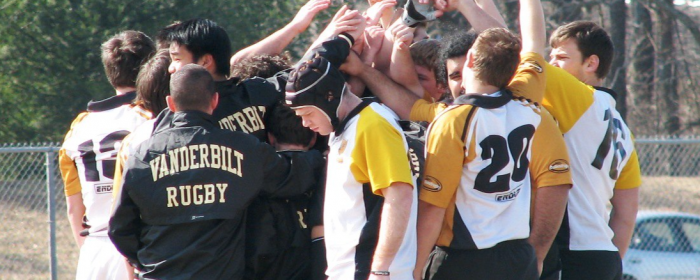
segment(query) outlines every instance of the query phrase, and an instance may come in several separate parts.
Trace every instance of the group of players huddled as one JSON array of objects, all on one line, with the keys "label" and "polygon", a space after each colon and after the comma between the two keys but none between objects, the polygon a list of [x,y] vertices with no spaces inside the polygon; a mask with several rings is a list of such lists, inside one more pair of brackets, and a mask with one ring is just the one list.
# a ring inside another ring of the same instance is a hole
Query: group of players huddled
[{"label": "group of players huddled", "polygon": [[[356,279],[482,279],[486,280],[525,279],[622,279],[622,257],[628,248],[636,216],[641,178],[633,136],[615,108],[615,92],[601,87],[612,61],[613,46],[607,33],[593,22],[577,21],[559,27],[550,35],[551,61],[544,60],[547,38],[541,0],[520,0],[520,37],[508,29],[492,0],[409,0],[402,6],[394,0],[371,0],[365,12],[342,6],[298,63],[281,53],[293,38],[307,29],[317,13],[330,7],[332,0],[309,0],[287,26],[233,55],[228,32],[208,19],[192,19],[165,26],[153,40],[139,31],[122,31],[102,44],[102,62],[115,96],[92,103],[73,121],[59,154],[72,232],[80,249],[76,279]],[[458,10],[473,26],[437,40],[426,37],[426,23],[451,10]]]}]

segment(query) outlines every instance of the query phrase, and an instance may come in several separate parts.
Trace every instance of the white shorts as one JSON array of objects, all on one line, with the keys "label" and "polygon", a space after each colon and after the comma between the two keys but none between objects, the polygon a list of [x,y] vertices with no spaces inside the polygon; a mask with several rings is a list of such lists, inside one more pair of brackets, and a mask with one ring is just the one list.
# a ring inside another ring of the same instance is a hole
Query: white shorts
[{"label": "white shorts", "polygon": [[117,250],[111,241],[108,236],[88,236],[80,250],[80,254],[76,276],[76,280],[126,280],[128,275],[125,258]]}]

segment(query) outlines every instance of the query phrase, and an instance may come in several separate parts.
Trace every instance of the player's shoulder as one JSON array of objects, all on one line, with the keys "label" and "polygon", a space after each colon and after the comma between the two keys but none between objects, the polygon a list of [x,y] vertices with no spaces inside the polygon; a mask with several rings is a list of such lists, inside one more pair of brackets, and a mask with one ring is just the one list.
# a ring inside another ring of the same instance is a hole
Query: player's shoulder
[{"label": "player's shoulder", "polygon": [[441,137],[437,135],[454,135],[454,137],[460,136],[460,139],[464,139],[460,135],[464,135],[469,125],[473,121],[475,114],[479,111],[478,107],[470,105],[451,105],[445,110],[438,114],[429,127],[428,138]]}]

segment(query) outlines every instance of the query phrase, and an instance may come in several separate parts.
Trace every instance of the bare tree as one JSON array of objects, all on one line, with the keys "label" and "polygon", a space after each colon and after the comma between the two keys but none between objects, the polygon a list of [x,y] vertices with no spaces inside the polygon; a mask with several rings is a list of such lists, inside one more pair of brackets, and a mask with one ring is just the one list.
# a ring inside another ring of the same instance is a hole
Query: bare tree
[{"label": "bare tree", "polygon": [[[657,20],[656,21],[656,38],[657,50],[655,75],[657,79],[655,85],[655,92],[661,95],[665,111],[659,110],[664,121],[663,126],[665,133],[672,136],[677,135],[681,127],[680,121],[679,102],[679,97],[677,89],[675,54],[674,34],[676,26],[676,22],[670,13],[663,9],[656,9]],[[673,4],[673,0],[656,0],[657,4],[660,2],[665,2]]]},{"label": "bare tree", "polygon": [[627,115],[627,101],[626,78],[627,73],[625,65],[625,55],[626,45],[625,47],[626,31],[627,7],[624,0],[614,0],[609,4],[610,22],[610,33],[615,49],[614,58],[612,64],[610,75],[608,77],[608,82],[611,88],[618,94],[617,99],[617,108],[623,119],[626,119]]}]

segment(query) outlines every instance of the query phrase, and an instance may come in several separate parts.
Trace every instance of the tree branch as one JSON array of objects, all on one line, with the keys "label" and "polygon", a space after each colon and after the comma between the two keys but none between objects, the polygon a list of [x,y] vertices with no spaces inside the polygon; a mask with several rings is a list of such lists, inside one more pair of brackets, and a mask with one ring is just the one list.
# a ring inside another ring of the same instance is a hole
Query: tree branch
[{"label": "tree branch", "polygon": [[654,8],[655,10],[664,12],[676,18],[680,22],[689,30],[697,44],[700,45],[700,28],[698,24],[691,17],[684,13],[678,10],[671,4],[663,0],[651,0],[656,4]]}]

